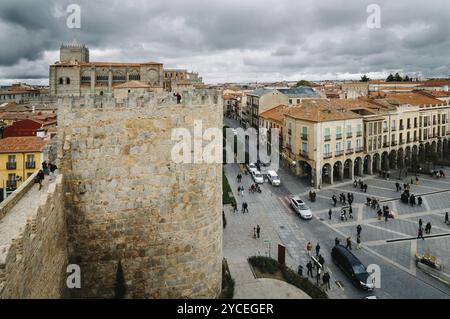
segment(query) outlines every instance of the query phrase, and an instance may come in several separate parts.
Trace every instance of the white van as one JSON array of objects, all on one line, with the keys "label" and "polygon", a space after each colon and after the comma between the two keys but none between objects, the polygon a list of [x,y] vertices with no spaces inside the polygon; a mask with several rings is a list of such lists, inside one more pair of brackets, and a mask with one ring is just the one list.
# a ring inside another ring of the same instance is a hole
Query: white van
[{"label": "white van", "polygon": [[268,170],[270,171],[267,171],[267,176],[270,183],[274,186],[279,186],[281,183],[280,179],[276,172],[272,170]]}]

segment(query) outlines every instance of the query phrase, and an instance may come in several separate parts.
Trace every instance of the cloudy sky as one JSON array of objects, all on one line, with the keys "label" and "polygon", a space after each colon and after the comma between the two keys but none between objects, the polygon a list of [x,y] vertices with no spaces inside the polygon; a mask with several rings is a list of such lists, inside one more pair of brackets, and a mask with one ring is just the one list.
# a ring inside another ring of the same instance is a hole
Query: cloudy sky
[{"label": "cloudy sky", "polygon": [[[164,63],[166,68],[185,68],[200,72],[207,83],[268,81],[308,79],[313,80],[358,78],[365,73],[374,78],[383,77],[390,72],[398,71],[414,75],[449,77],[450,73],[450,7],[447,0],[193,0],[29,0],[0,0],[0,84],[22,81],[47,84],[48,65],[58,60],[58,48],[62,42],[71,42],[74,38],[89,46],[91,53],[91,61],[158,61]],[[81,28],[70,29],[67,25],[69,4],[77,4],[81,9]],[[380,5],[381,28],[368,28],[367,20],[372,12],[366,12],[370,4]]]}]

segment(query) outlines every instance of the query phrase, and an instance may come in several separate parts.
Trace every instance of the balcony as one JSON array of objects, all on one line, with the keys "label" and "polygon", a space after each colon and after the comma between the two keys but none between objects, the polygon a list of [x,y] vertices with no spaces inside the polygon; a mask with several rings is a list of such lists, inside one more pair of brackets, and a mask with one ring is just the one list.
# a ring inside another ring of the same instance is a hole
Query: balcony
[{"label": "balcony", "polygon": [[8,180],[6,183],[7,188],[9,189],[13,189],[17,188],[17,181],[13,180]]},{"label": "balcony", "polygon": [[355,149],[356,153],[360,153],[363,152],[364,148],[363,150],[363,147],[358,147]]},{"label": "balcony", "polygon": [[341,140],[342,138],[342,134],[336,134],[336,140]]},{"label": "balcony", "polygon": [[306,151],[301,151],[299,155],[301,157],[307,159],[309,159],[308,152]]},{"label": "balcony", "polygon": [[348,138],[352,138],[353,136],[353,134],[351,133],[347,133],[346,136]]},{"label": "balcony", "polygon": [[386,127],[384,128],[383,129],[384,134],[385,133],[388,132],[388,128]]},{"label": "balcony", "polygon": [[26,169],[35,169],[36,167],[36,162],[26,162]]},{"label": "balcony", "polygon": [[302,134],[301,137],[302,140],[307,141],[308,140],[308,136],[304,134]]},{"label": "balcony", "polygon": [[15,162],[7,162],[6,165],[6,169],[9,170],[15,170],[17,167],[17,163]]},{"label": "balcony", "polygon": [[330,153],[325,153],[323,154],[323,158],[326,159],[331,158],[333,156],[332,153],[333,152],[328,152]]},{"label": "balcony", "polygon": [[324,138],[324,141],[331,141],[331,136],[330,135],[326,135]]},{"label": "balcony", "polygon": [[402,139],[399,141],[399,145],[401,145],[405,144],[405,139]]},{"label": "balcony", "polygon": [[385,142],[384,144],[383,142],[383,148],[389,147],[389,143]]},{"label": "balcony", "polygon": [[336,157],[344,155],[344,151],[342,150],[338,151],[336,151],[335,155]]},{"label": "balcony", "polygon": [[357,132],[356,135],[356,137],[361,137],[362,136],[362,132]]},{"label": "balcony", "polygon": [[351,149],[347,149],[346,151],[346,155],[349,155],[354,153],[354,149],[352,147]]},{"label": "balcony", "polygon": [[398,142],[397,144],[397,141],[392,141],[391,144],[391,146],[397,146]]},{"label": "balcony", "polygon": [[396,127],[392,127],[391,130],[392,132],[396,131]]}]

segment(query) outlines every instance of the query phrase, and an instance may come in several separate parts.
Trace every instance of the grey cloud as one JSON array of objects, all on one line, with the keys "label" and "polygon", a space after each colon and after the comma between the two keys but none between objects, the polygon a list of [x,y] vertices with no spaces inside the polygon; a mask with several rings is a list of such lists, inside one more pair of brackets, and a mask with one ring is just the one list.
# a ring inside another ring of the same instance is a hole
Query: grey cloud
[{"label": "grey cloud", "polygon": [[[139,61],[158,60],[170,67],[183,67],[199,71],[207,81],[228,80],[228,81],[265,80],[295,77],[304,74],[318,78],[332,75],[338,77],[343,74],[376,73],[387,73],[393,70],[427,73],[436,76],[447,76],[450,72],[447,54],[450,50],[449,29],[450,14],[445,0],[430,0],[426,2],[419,0],[341,0],[325,1],[303,0],[245,0],[212,1],[202,0],[96,0],[60,0],[1,0],[0,5],[0,43],[5,44],[0,46],[0,82],[8,79],[47,77],[48,65],[56,55],[60,43],[75,38],[89,46],[93,60],[110,60]],[[79,31],[66,28],[64,13],[66,6],[75,2],[82,7],[82,27]],[[377,30],[367,29],[367,5],[375,2],[380,5],[382,28]],[[400,34],[398,30],[407,30]]]}]

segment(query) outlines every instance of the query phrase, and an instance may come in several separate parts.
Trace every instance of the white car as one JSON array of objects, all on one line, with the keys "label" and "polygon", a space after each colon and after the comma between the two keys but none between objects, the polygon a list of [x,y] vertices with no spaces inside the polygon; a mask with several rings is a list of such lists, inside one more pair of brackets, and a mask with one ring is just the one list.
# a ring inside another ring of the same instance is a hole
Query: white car
[{"label": "white car", "polygon": [[247,164],[247,169],[251,174],[253,171],[257,171],[258,170],[255,163],[249,163],[251,164]]},{"label": "white car", "polygon": [[252,177],[255,182],[255,183],[259,184],[263,184],[264,182],[264,178],[260,171],[254,170],[255,171],[251,171],[251,173]]},{"label": "white car", "polygon": [[312,219],[312,213],[309,207],[297,196],[291,198],[291,205],[292,207],[301,218],[306,219]]},{"label": "white car", "polygon": [[267,171],[267,176],[270,183],[274,186],[280,186],[281,182],[279,177],[275,171],[271,170]]}]

